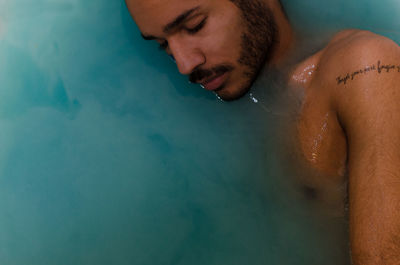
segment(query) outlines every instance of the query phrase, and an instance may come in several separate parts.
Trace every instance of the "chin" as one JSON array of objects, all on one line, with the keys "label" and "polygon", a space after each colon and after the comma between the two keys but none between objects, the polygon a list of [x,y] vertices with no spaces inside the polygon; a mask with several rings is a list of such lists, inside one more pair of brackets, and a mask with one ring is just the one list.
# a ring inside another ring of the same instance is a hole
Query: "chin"
[{"label": "chin", "polygon": [[245,82],[247,83],[240,86],[232,87],[234,86],[228,86],[215,93],[223,100],[228,102],[231,101],[237,100],[241,98],[245,95],[246,95],[249,90],[250,90],[251,86],[252,85],[247,82]]}]

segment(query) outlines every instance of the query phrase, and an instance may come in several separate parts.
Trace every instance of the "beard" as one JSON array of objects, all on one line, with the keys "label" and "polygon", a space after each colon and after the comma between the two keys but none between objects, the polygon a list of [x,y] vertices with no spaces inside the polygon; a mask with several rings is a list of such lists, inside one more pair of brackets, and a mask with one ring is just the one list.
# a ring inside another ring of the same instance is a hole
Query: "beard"
[{"label": "beard", "polygon": [[239,64],[245,67],[244,75],[245,79],[236,98],[239,98],[248,92],[264,67],[271,58],[278,40],[278,30],[273,13],[269,7],[261,0],[229,0],[240,9],[243,22],[245,26],[245,29],[241,37],[241,48],[240,57],[238,61]]},{"label": "beard", "polygon": [[[274,51],[275,46],[278,38],[278,31],[274,16],[269,7],[261,0],[228,0],[239,8],[241,16],[241,23],[243,26],[243,31],[241,35],[239,58],[236,63],[243,67],[243,81],[233,93],[227,93],[223,91],[224,86],[219,91],[215,91],[222,100],[231,101],[240,98],[248,92],[262,70],[264,66],[269,60]],[[189,78],[190,82],[195,83],[206,78],[227,72],[233,71],[235,67],[231,65],[227,64],[217,66],[211,69],[197,69],[190,74]]]}]

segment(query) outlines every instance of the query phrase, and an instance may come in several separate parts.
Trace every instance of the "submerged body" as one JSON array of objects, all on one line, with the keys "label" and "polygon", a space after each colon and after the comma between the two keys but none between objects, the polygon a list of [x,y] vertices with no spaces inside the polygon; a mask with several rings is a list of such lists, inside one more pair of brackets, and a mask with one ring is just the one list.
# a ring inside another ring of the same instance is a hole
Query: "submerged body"
[{"label": "submerged body", "polygon": [[[336,34],[325,48],[296,65],[292,65],[287,78],[288,85],[303,92],[304,97],[296,124],[296,140],[292,150],[298,150],[304,166],[316,172],[302,179],[303,185],[329,200],[340,201],[344,183],[348,183],[349,218],[352,259],[354,264],[398,264],[400,257],[400,140],[400,47],[389,39],[366,31],[347,30]],[[278,0],[189,0],[183,2],[179,0],[127,0],[127,5],[146,40],[157,40],[167,52],[175,58],[179,71],[188,76],[191,81],[202,85],[227,101],[237,99],[246,94],[264,65],[287,69],[291,51],[296,50],[296,40],[283,9]]]},{"label": "submerged body", "polygon": [[346,30],[337,34],[326,47],[296,66],[288,81],[295,87],[304,89],[304,97],[296,126],[298,148],[306,166],[314,170],[317,174],[311,174],[301,180],[307,185],[312,188],[326,201],[334,205],[341,205],[344,191],[348,197],[350,233],[353,264],[398,264],[400,257],[400,215],[398,211],[400,204],[400,122],[400,47],[389,39],[366,31]]}]

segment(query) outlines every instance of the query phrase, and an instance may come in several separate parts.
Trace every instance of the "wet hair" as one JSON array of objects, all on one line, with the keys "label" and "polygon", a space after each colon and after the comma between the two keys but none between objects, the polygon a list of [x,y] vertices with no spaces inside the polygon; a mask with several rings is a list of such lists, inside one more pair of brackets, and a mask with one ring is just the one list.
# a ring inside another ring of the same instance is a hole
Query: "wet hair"
[{"label": "wet hair", "polygon": [[[228,0],[230,1],[236,5],[239,6],[243,6],[241,5],[248,3],[246,4],[251,4],[251,0],[250,1],[234,0]],[[281,0],[275,0],[277,1],[280,8],[286,18],[288,19],[288,17],[285,9],[283,5]]]}]

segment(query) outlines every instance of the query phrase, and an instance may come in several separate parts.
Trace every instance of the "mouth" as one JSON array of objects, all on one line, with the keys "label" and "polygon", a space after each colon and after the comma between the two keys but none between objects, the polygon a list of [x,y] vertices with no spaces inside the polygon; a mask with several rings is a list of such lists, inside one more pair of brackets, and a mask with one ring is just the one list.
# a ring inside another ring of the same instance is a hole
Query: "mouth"
[{"label": "mouth", "polygon": [[224,85],[226,81],[227,77],[227,72],[220,74],[213,77],[199,84],[203,87],[203,88],[209,91],[215,91],[213,92],[220,90]]}]

